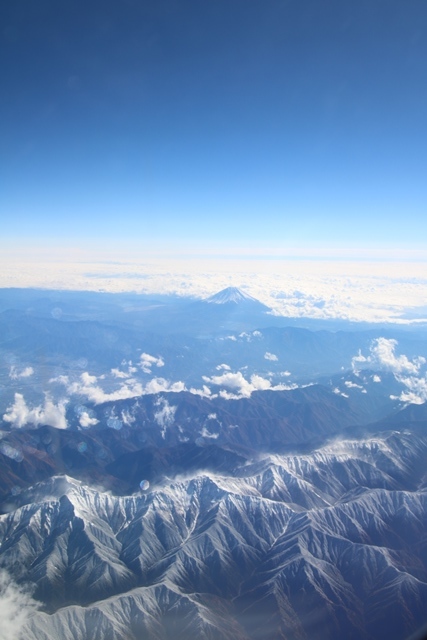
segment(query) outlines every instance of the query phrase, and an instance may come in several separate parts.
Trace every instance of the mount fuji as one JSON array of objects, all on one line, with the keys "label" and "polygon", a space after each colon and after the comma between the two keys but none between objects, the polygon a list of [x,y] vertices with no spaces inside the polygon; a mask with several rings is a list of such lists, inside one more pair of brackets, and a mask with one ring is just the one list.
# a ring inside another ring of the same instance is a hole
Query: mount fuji
[{"label": "mount fuji", "polygon": [[233,304],[238,305],[251,303],[263,308],[265,310],[269,310],[269,308],[261,303],[255,298],[243,292],[238,287],[228,287],[224,289],[206,299],[205,302],[212,304],[217,304],[221,305],[228,304]]}]

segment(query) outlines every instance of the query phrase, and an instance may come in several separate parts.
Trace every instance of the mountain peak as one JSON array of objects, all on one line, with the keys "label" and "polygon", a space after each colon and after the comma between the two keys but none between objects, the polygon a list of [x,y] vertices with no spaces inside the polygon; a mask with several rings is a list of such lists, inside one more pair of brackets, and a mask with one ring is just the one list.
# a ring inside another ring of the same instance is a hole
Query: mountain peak
[{"label": "mountain peak", "polygon": [[255,298],[243,292],[237,287],[228,287],[224,289],[204,300],[209,303],[218,304],[226,304],[228,303],[239,304],[243,302],[255,302],[260,303]]}]

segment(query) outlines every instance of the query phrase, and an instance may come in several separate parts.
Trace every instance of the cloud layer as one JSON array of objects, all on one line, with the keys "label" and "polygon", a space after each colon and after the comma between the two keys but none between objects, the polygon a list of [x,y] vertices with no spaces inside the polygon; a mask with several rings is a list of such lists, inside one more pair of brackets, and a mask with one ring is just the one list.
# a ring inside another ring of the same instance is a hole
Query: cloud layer
[{"label": "cloud layer", "polygon": [[0,273],[0,287],[39,287],[44,288],[120,292],[127,291],[150,294],[169,294],[183,296],[207,297],[228,286],[237,286],[270,307],[278,315],[327,319],[338,318],[356,321],[385,322],[395,321],[403,323],[427,318],[427,306],[421,302],[427,299],[426,265],[422,262],[362,262],[275,260],[194,260],[188,261],[182,260],[170,261],[164,260],[130,264],[92,263],[89,272],[86,263],[55,263],[54,270],[51,263],[8,263]]}]

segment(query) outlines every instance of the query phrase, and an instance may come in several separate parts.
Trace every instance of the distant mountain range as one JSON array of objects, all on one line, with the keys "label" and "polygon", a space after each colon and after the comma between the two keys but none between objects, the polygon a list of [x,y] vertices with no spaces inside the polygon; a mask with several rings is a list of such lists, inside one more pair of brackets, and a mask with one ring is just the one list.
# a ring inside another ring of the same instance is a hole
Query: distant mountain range
[{"label": "distant mountain range", "polygon": [[[120,297],[101,304],[94,294],[66,313],[47,313],[54,294],[45,293],[42,301],[30,292],[27,311],[22,293],[19,307],[0,312],[0,383],[2,387],[0,437],[0,571],[6,571],[17,588],[30,588],[40,610],[28,612],[14,640],[290,640],[403,640],[427,622],[427,405],[423,400],[427,345],[423,332],[397,332],[388,327],[347,331],[312,331],[299,327],[276,326],[266,307],[232,286],[205,300],[174,301],[158,300],[136,310],[134,299],[121,298],[125,311],[118,311]],[[0,610],[6,611],[11,602],[0,581]]]}]

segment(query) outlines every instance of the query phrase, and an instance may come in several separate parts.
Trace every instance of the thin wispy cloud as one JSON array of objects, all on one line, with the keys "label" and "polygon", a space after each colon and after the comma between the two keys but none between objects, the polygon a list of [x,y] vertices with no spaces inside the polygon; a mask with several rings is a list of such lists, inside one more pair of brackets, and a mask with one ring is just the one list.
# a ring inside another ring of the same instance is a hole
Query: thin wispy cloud
[{"label": "thin wispy cloud", "polygon": [[11,366],[9,373],[9,377],[13,380],[16,380],[30,377],[34,374],[34,370],[33,367],[29,366],[25,367],[25,368],[19,372],[15,366]]},{"label": "thin wispy cloud", "polygon": [[34,613],[40,605],[32,597],[29,591],[13,582],[10,576],[4,569],[0,569],[0,640],[22,640],[22,632],[25,624]]},{"label": "thin wispy cloud", "polygon": [[277,355],[274,354],[269,352],[266,352],[264,355],[264,359],[271,361],[278,361],[278,359]]},{"label": "thin wispy cloud", "polygon": [[162,397],[156,402],[157,410],[154,414],[154,418],[157,423],[161,428],[161,435],[164,440],[166,433],[166,429],[174,424],[175,415],[177,407],[170,405],[166,399]]}]

